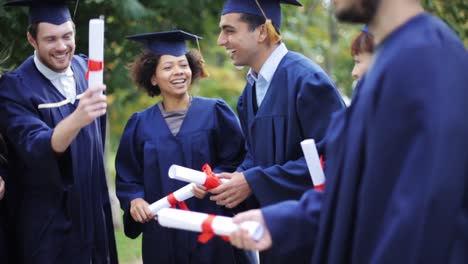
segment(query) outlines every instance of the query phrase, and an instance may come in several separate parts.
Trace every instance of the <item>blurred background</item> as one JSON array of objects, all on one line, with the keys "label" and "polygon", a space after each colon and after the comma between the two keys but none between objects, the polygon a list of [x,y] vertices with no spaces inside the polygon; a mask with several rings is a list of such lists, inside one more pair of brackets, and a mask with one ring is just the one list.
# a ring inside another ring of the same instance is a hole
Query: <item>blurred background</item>
[{"label": "blurred background", "polygon": [[[244,86],[247,69],[238,69],[233,66],[224,49],[216,45],[219,30],[218,25],[223,0],[80,0],[74,18],[77,29],[76,41],[77,45],[76,53],[88,54],[88,22],[90,18],[104,17],[106,25],[105,34],[105,80],[109,102],[106,155],[110,194],[114,205],[114,218],[120,263],[140,263],[140,238],[132,240],[123,235],[121,223],[121,214],[114,190],[115,171],[114,166],[115,153],[124,127],[130,115],[156,103],[160,98],[150,98],[143,92],[138,90],[129,78],[127,65],[141,50],[141,46],[124,38],[125,36],[144,32],[180,29],[205,37],[200,42],[201,50],[205,58],[211,77],[197,83],[192,89],[192,94],[201,96],[222,98],[235,109],[235,104]],[[283,16],[282,35],[288,49],[301,52],[322,66],[336,84],[343,96],[351,97],[353,80],[350,73],[354,64],[349,50],[352,39],[362,26],[337,24],[327,0],[302,0],[303,8],[283,6]],[[4,0],[0,0],[0,74],[13,69],[29,56],[33,54],[33,49],[26,41],[26,30],[28,21],[26,8],[3,8]],[[423,0],[426,9],[446,21],[460,37],[468,48],[468,0]],[[69,5],[73,14],[74,5]],[[196,43],[192,43],[192,48],[197,48]]]}]

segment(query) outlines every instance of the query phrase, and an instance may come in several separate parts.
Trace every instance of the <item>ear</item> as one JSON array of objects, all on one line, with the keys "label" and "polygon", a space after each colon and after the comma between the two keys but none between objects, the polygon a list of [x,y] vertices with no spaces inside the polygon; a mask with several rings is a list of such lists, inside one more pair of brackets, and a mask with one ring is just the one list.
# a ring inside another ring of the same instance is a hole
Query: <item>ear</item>
[{"label": "ear", "polygon": [[36,50],[39,49],[36,47],[38,47],[36,39],[34,39],[32,35],[28,32],[27,33],[27,37],[28,41],[32,47]]},{"label": "ear", "polygon": [[263,24],[258,27],[257,27],[256,31],[257,29],[259,33],[258,38],[258,42],[260,43],[265,42],[268,37],[266,26],[267,25]]},{"label": "ear", "polygon": [[152,85],[155,86],[157,86],[157,82],[156,73],[153,73],[152,77],[151,75],[151,80],[150,80]]}]

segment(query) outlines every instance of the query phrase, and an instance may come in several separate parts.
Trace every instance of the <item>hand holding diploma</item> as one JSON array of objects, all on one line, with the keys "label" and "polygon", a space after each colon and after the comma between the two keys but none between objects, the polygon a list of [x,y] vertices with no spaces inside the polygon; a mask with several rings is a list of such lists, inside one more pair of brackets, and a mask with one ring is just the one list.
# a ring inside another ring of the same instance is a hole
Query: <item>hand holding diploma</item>
[{"label": "hand holding diploma", "polygon": [[251,221],[253,221],[260,224],[263,230],[263,234],[257,239],[253,239],[244,228],[240,228],[231,233],[230,237],[230,241],[232,245],[236,246],[237,248],[262,251],[269,249],[272,245],[272,240],[271,235],[265,223],[261,210],[257,209],[255,210],[251,210],[238,214],[232,219],[235,224],[239,224]]},{"label": "hand holding diploma", "polygon": [[229,181],[216,188],[209,191],[212,193],[210,200],[215,201],[217,205],[225,206],[228,208],[234,208],[250,196],[252,192],[247,182],[243,173],[239,172],[232,173],[221,173],[217,175],[220,178],[225,179],[229,179]]},{"label": "hand holding diploma", "polygon": [[234,223],[232,218],[223,216],[218,216],[201,213],[187,211],[168,208],[163,208],[158,213],[158,220],[161,226],[197,232],[203,232],[199,237],[200,242],[205,243],[211,239],[214,235],[225,236],[226,239],[232,233],[240,228],[245,230],[251,239],[256,240],[262,237],[263,233],[263,228],[259,223],[252,221],[247,221],[237,224]]},{"label": "hand holding diploma", "polygon": [[135,198],[137,199],[133,199],[130,203],[130,214],[134,220],[135,221],[139,223],[145,223],[150,221],[154,219],[154,216],[149,209],[148,204],[144,199],[140,198]]}]

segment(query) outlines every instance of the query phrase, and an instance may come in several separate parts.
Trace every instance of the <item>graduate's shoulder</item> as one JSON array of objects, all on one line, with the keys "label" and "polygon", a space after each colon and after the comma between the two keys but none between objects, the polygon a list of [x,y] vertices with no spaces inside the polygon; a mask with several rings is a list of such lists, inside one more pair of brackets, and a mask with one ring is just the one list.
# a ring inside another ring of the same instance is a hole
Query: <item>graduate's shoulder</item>
[{"label": "graduate's shoulder", "polygon": [[13,91],[18,91],[19,88],[23,87],[23,83],[27,80],[30,80],[31,77],[35,68],[33,65],[33,60],[31,56],[30,58],[26,59],[22,64],[12,71],[6,72],[0,76],[0,92],[5,94],[5,92],[9,93]]},{"label": "graduate's shoulder", "polygon": [[218,106],[227,105],[227,103],[221,98],[208,97],[198,96],[193,96],[192,98],[193,102],[197,101],[198,103],[203,104],[207,107],[214,107]]},{"label": "graduate's shoulder", "polygon": [[[468,53],[460,39],[457,36],[445,23],[438,18],[428,14],[421,14],[408,22],[390,34],[389,39],[384,41],[383,48],[385,52],[386,46],[391,46],[385,54],[390,60],[388,65],[400,65],[403,67],[412,65],[407,63],[409,59],[414,60],[426,61],[432,58],[435,66],[439,63],[455,58],[468,62]],[[431,65],[422,65],[426,67]]]},{"label": "graduate's shoulder", "polygon": [[299,73],[306,72],[324,72],[320,65],[319,65],[311,59],[307,57],[303,54],[293,51],[288,51],[288,53],[286,54],[281,62],[279,67],[285,67],[285,70],[288,70],[292,72],[301,72]]}]

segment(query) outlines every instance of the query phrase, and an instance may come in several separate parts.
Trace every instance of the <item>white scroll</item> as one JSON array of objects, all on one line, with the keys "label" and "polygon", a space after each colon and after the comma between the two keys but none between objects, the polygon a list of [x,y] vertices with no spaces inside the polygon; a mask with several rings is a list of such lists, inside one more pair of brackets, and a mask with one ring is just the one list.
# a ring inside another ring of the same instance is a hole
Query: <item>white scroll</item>
[{"label": "white scroll", "polygon": [[[198,232],[202,232],[202,225],[209,215],[202,213],[181,210],[169,208],[164,208],[157,213],[159,224],[165,227]],[[238,225],[233,222],[231,217],[219,216],[215,216],[211,223],[211,227],[215,235],[228,236],[240,227],[247,230],[249,234],[253,239],[258,241],[263,236],[263,227],[258,222],[252,221],[247,221]]]},{"label": "white scroll", "polygon": [[[207,175],[203,172],[177,165],[172,165],[169,169],[169,170],[168,174],[171,179],[175,179],[187,182],[194,183],[201,185],[205,184],[207,177]],[[222,182],[220,183],[225,183],[229,181],[228,179],[218,179]]]},{"label": "white scroll", "polygon": [[88,79],[88,86],[91,87],[103,84],[103,76],[104,54],[104,19],[91,19],[89,22],[89,46]]},{"label": "white scroll", "polygon": [[[173,193],[174,198],[179,202],[184,201],[194,196],[193,192],[192,191],[194,184],[189,184],[179,189]],[[163,208],[170,208],[172,205],[169,200],[168,196],[165,196],[165,197],[149,205],[149,208],[153,215],[155,215]]]},{"label": "white scroll", "polygon": [[324,174],[315,144],[314,139],[306,139],[301,142],[302,149],[304,153],[305,158],[312,181],[316,189],[323,189],[324,184],[325,182],[325,178]]}]

